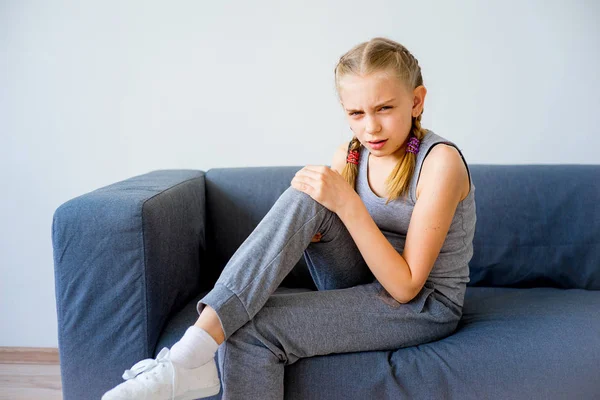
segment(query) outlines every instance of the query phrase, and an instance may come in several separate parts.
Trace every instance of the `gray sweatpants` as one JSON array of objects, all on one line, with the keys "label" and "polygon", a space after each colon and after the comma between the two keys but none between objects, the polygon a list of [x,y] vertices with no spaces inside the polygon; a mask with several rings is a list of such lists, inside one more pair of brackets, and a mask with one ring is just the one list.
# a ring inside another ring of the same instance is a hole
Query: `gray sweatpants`
[{"label": "gray sweatpants", "polygon": [[[220,319],[226,339],[218,349],[219,367],[222,379],[223,399],[284,399],[284,367],[301,358],[336,353],[395,349],[429,342],[448,336],[456,329],[462,313],[460,308],[435,290],[429,281],[411,302],[404,304],[395,301],[372,274],[350,234],[339,217],[306,194],[290,186],[278,199],[270,210],[230,259],[214,286],[196,305],[199,314],[207,303],[215,310]],[[318,291],[283,293],[273,293],[303,255]],[[320,242],[310,242],[319,231],[322,235]]]}]

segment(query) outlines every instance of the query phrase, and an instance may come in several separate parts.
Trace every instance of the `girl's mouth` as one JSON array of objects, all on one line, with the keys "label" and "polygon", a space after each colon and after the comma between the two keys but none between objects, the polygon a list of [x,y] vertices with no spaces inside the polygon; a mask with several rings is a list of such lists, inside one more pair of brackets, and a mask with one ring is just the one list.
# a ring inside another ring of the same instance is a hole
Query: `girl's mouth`
[{"label": "girl's mouth", "polygon": [[375,149],[379,149],[383,147],[387,141],[387,139],[383,140],[377,141],[370,141],[368,142],[374,150]]}]

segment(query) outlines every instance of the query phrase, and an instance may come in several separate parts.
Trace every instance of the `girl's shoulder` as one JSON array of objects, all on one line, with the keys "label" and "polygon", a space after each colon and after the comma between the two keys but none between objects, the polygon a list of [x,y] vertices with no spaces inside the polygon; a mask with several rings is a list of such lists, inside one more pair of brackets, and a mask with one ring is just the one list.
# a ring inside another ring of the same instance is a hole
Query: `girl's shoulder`
[{"label": "girl's shoulder", "polygon": [[331,169],[335,170],[341,175],[346,163],[348,148],[350,141],[346,141],[339,146],[336,150],[333,157],[331,165]]},{"label": "girl's shoulder", "polygon": [[439,178],[438,171],[442,170],[450,172],[457,179],[457,187],[461,187],[461,201],[469,195],[470,187],[470,178],[466,163],[456,144],[428,130],[428,134],[423,139],[423,141],[428,140],[424,149],[425,153],[422,158],[420,171],[414,171],[419,174],[417,179],[416,198],[417,200],[423,188],[430,185],[436,185]]}]

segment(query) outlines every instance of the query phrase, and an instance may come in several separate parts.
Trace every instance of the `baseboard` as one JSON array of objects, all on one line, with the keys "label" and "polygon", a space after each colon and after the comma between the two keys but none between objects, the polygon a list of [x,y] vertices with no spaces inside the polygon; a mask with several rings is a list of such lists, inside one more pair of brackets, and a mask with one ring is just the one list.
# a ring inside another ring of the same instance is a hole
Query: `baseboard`
[{"label": "baseboard", "polygon": [[59,355],[58,348],[27,347],[0,347],[0,364],[59,364]]}]

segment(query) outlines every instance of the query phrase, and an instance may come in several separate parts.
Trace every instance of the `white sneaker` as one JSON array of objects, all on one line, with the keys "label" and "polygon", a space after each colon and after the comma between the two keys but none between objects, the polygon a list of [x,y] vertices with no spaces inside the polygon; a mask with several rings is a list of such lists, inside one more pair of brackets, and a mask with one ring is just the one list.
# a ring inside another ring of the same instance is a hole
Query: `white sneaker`
[{"label": "white sneaker", "polygon": [[100,400],[192,400],[216,395],[220,390],[220,381],[218,375],[216,363],[214,359],[197,368],[188,369],[171,361],[169,348],[165,347],[158,353],[156,359],[149,358],[140,361],[124,372],[122,376],[126,381],[105,393]]}]

